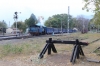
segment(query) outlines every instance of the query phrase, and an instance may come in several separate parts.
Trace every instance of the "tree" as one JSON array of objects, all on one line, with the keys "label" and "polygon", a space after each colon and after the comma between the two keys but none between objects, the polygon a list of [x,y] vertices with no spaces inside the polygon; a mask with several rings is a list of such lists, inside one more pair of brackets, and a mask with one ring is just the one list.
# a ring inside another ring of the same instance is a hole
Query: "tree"
[{"label": "tree", "polygon": [[55,27],[55,28],[59,27],[59,23],[57,19],[49,17],[49,18],[45,23],[46,26],[49,27]]},{"label": "tree", "polygon": [[[93,18],[90,24],[92,23],[92,27],[94,27],[98,28],[96,27],[100,26],[100,0],[84,0],[85,4],[83,8],[84,9],[88,10],[87,11],[91,10],[95,13]],[[91,6],[91,7],[90,8],[90,6]],[[96,26],[94,26],[94,25],[95,25]]]},{"label": "tree", "polygon": [[84,9],[88,10],[87,11],[91,10],[95,12],[100,12],[100,0],[82,0],[86,3],[85,4],[83,8]]},{"label": "tree", "polygon": [[90,19],[86,19],[83,15],[79,15],[78,17],[77,15],[77,23],[76,21],[77,27],[80,31],[85,30],[87,31],[89,27],[88,26],[90,21],[88,20]]},{"label": "tree", "polygon": [[27,27],[34,25],[38,22],[34,14],[31,14],[30,18],[25,20],[25,25],[26,23]]},{"label": "tree", "polygon": [[92,19],[92,23],[93,21],[95,25],[97,25],[95,26],[100,25],[100,12],[96,12],[98,13],[95,13],[94,17]]},{"label": "tree", "polygon": [[0,21],[0,28],[7,28],[7,25],[5,21],[3,20],[4,21]]},{"label": "tree", "polygon": [[[68,15],[66,14],[56,14],[58,15],[53,15],[53,16],[48,18],[48,20],[46,20],[45,25],[46,26],[48,27],[61,28],[61,24],[62,26],[62,28],[67,28],[68,19]],[[72,22],[72,17],[73,16],[69,15],[69,24],[71,29],[73,27]]]},{"label": "tree", "polygon": [[[18,22],[17,23],[17,28],[23,32],[26,30],[26,26],[24,22],[20,21]],[[14,21],[13,26],[16,27],[16,22],[15,23]]]}]

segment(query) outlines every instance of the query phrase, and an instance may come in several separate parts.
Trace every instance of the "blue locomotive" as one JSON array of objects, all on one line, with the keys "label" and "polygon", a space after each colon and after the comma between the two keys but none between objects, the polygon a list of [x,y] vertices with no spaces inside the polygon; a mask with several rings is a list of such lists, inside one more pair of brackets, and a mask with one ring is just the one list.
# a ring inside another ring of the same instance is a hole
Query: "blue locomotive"
[{"label": "blue locomotive", "polygon": [[[42,35],[51,34],[55,33],[53,34],[58,34],[62,32],[63,33],[67,33],[67,29],[62,29],[62,30],[61,32],[61,28],[59,28],[47,27],[35,25],[31,26],[30,26],[28,31],[31,35],[35,36],[33,35]],[[76,32],[70,29],[69,32],[70,33]]]}]

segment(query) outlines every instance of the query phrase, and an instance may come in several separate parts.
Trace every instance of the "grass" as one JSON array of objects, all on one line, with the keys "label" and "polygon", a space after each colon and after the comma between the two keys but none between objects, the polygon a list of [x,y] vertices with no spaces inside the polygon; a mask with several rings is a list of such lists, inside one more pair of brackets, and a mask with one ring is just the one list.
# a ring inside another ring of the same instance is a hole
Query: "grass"
[{"label": "grass", "polygon": [[8,44],[4,45],[0,45],[0,52],[1,50],[0,55],[1,58],[9,55],[14,55],[18,54],[16,55],[24,54],[28,54],[33,53],[34,55],[35,52],[39,52],[38,53],[42,50],[40,48],[39,50],[39,45],[37,44],[31,45],[33,44],[21,44],[17,45]]},{"label": "grass", "polygon": [[[16,40],[18,42],[9,44],[0,45],[0,56],[1,58],[9,55],[15,55],[28,54],[26,55],[31,54],[40,53],[45,45],[46,44],[45,41],[49,39],[47,38],[53,38],[53,40],[61,39],[62,40],[70,40],[81,39],[85,39],[86,38],[94,40],[94,39],[99,38],[100,38],[100,37],[99,33],[94,33],[96,34],[92,33],[83,34],[79,33],[73,33],[75,34],[65,35],[67,34],[58,36],[54,35],[56,36],[41,37],[36,37],[32,39],[33,38],[29,39],[20,39],[20,41]],[[56,48],[58,52],[61,51],[72,51],[73,47],[73,45],[64,45],[58,44],[60,45],[55,45]],[[88,50],[90,47],[85,48]],[[91,42],[91,40],[88,40],[88,42]],[[92,44],[91,47],[93,47]],[[95,49],[95,48],[96,47],[92,48]],[[98,45],[97,43],[96,45]],[[91,51],[93,51],[92,49]]]},{"label": "grass", "polygon": [[[4,41],[1,41],[0,44],[1,42],[4,43],[0,45],[0,56],[1,58],[5,57],[4,59],[7,57],[5,56],[10,57],[10,59],[14,56],[16,60],[17,57],[15,56],[21,57],[20,59],[26,63],[26,62],[29,63],[29,64],[32,63],[35,65],[33,66],[46,66],[51,65],[49,66],[55,65],[57,66],[58,63],[58,65],[61,63],[66,65],[60,65],[61,66],[66,66],[67,63],[69,65],[67,66],[72,66],[69,61],[70,61],[71,54],[74,46],[69,44],[66,45],[62,44],[55,44],[55,46],[57,50],[58,53],[56,54],[47,55],[45,54],[43,59],[39,60],[41,59],[38,59],[38,54],[40,54],[40,53],[44,47],[46,43],[45,41],[49,39],[49,38],[53,38],[53,40],[72,40],[79,39],[79,41],[82,41],[89,42],[90,44],[87,46],[81,48],[83,49],[86,59],[82,59],[76,60],[76,62],[74,66],[85,66],[83,65],[90,66],[99,66],[98,64],[90,62],[87,62],[86,58],[87,60],[87,58],[94,59],[100,59],[100,55],[96,55],[96,53],[100,54],[100,51],[95,51],[95,54],[93,51],[97,49],[99,46],[100,48],[100,40],[93,43],[90,43],[91,42],[99,38],[100,38],[100,34],[98,33],[89,33],[85,34],[78,33],[74,33],[74,34],[67,35],[69,34],[67,34],[50,36],[50,35],[45,36],[37,37],[26,39],[21,39],[13,40],[9,40],[11,41],[10,44],[8,40]],[[68,61],[64,62],[62,61],[66,60]],[[27,62],[26,59],[28,59],[29,61]],[[58,61],[61,60],[60,62],[60,63]],[[33,61],[30,62],[30,61],[31,60]],[[83,40],[80,39],[85,39]]]},{"label": "grass", "polygon": [[100,46],[93,52],[96,53],[99,57],[100,55]]}]

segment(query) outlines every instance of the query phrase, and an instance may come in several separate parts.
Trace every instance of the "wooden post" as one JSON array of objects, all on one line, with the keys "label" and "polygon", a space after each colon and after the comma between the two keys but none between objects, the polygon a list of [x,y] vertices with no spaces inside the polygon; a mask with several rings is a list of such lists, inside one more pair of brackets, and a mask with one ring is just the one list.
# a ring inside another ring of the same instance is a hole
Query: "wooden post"
[{"label": "wooden post", "polygon": [[77,56],[78,45],[76,45],[76,46],[73,57],[72,63],[74,64]]},{"label": "wooden post", "polygon": [[48,55],[51,54],[51,48],[53,52],[56,53],[57,53],[57,51],[52,41],[52,38],[49,38],[49,42],[48,51]]},{"label": "wooden post", "polygon": [[76,46],[75,44],[72,54],[70,61],[71,63],[73,60],[74,53]]},{"label": "wooden post", "polygon": [[56,53],[57,53],[57,51],[53,43],[52,43],[51,47],[53,52]]},{"label": "wooden post", "polygon": [[88,43],[80,42],[79,41],[77,38],[76,41],[64,41],[52,40],[52,38],[48,38],[50,39],[46,41],[47,44],[45,46],[39,56],[40,59],[44,57],[43,56],[47,50],[48,48],[48,55],[51,54],[51,48],[53,52],[56,53],[57,53],[57,51],[53,43],[57,43],[68,44],[74,44],[75,45],[73,49],[72,55],[70,61],[71,62],[74,64],[77,57],[78,60],[80,58],[79,55],[83,55],[84,57],[84,53],[82,49],[81,45],[86,45],[87,47]]},{"label": "wooden post", "polygon": [[51,50],[52,38],[49,38],[49,42],[48,51],[48,55],[51,54]]},{"label": "wooden post", "polygon": [[39,59],[43,58],[44,55],[48,48],[49,44],[48,42],[43,49],[39,56]]}]

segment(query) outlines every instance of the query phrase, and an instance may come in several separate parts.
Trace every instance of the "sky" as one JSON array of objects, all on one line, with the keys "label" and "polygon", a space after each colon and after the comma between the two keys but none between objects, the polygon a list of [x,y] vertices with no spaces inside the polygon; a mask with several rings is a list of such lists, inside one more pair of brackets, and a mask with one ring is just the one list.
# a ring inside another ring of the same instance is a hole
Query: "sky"
[{"label": "sky", "polygon": [[48,19],[48,17],[49,17],[56,14],[61,14],[63,13],[68,14],[68,6],[70,7],[69,12],[69,14],[73,16],[73,17],[77,17],[79,15],[84,15],[88,17],[90,17],[94,14],[91,12],[87,12],[84,10],[82,10],[82,8],[84,5],[83,0],[0,0],[0,21],[4,20],[6,22],[9,28],[13,23],[14,21],[13,16],[14,18],[14,12],[16,12],[17,10],[18,14],[18,21],[23,21],[28,18],[29,18],[32,13],[38,18],[39,16],[43,16],[44,17],[44,21]]}]

